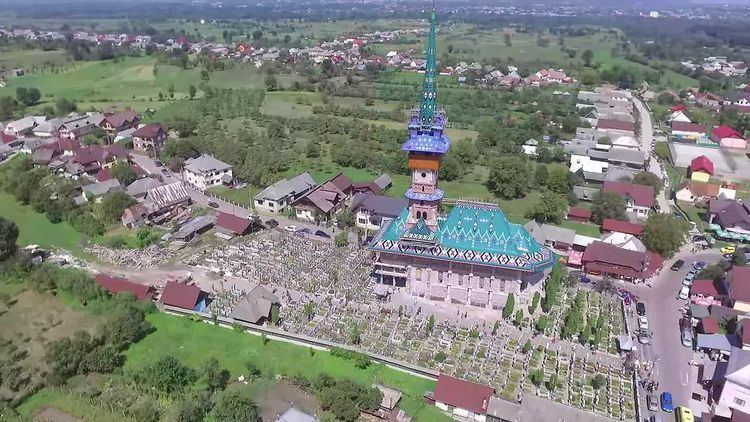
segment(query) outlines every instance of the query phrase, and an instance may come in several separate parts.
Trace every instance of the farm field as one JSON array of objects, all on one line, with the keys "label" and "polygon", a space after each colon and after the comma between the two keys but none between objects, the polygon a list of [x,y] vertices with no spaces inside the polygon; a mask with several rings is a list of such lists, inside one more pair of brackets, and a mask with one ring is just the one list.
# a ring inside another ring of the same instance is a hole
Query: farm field
[{"label": "farm field", "polygon": [[51,223],[45,216],[34,211],[30,207],[19,204],[14,197],[4,192],[0,192],[0,215],[16,223],[20,231],[18,242],[21,246],[35,244],[45,247],[57,247],[73,252],[79,252],[81,249],[80,245],[81,235],[67,223],[63,222],[56,224]]},{"label": "farm field", "polygon": [[30,72],[47,68],[51,66],[67,66],[73,63],[65,50],[52,50],[48,51],[36,50],[0,50],[0,74],[10,71],[17,68],[21,68],[26,72]]},{"label": "farm field", "polygon": [[235,377],[244,372],[246,362],[253,362],[266,377],[272,374],[299,375],[311,378],[323,372],[337,378],[349,378],[367,385],[377,382],[396,387],[404,393],[402,408],[417,420],[428,421],[443,420],[442,415],[436,408],[424,405],[422,396],[425,391],[434,389],[435,382],[407,374],[381,365],[373,364],[364,370],[356,368],[352,362],[331,356],[328,352],[318,351],[311,355],[309,348],[272,340],[265,344],[259,336],[241,333],[185,318],[159,313],[148,315],[148,319],[155,328],[154,332],[127,350],[125,370],[136,367],[146,362],[152,361],[167,353],[172,354],[187,365],[195,367],[212,355]]},{"label": "farm field", "polygon": [[80,418],[85,421],[118,422],[135,422],[135,420],[125,416],[120,413],[113,413],[102,407],[93,405],[87,398],[79,396],[74,393],[66,391],[61,388],[46,387],[26,400],[16,409],[21,416],[27,420],[36,420],[33,418],[46,410],[53,409],[57,409],[63,412],[69,416]]}]

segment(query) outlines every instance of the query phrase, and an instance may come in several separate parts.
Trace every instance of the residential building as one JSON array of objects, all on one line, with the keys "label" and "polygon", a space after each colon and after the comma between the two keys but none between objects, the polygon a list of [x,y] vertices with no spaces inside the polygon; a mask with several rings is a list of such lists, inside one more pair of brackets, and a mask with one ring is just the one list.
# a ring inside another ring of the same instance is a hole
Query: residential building
[{"label": "residential building", "polygon": [[290,179],[285,178],[269,186],[253,197],[255,211],[264,212],[276,214],[285,212],[286,208],[316,186],[315,182],[308,172],[304,172]]},{"label": "residential building", "polygon": [[740,347],[734,347],[730,349],[729,358],[726,369],[724,384],[717,405],[724,408],[731,409],[732,412],[741,412],[746,414],[750,414],[750,351],[744,350]]},{"label": "residential building", "polygon": [[692,142],[697,143],[706,140],[708,130],[706,126],[702,124],[673,121],[671,124],[671,134],[673,140],[684,142]]},{"label": "residential building", "polygon": [[228,185],[233,181],[232,166],[221,161],[208,154],[202,154],[200,157],[188,159],[184,164],[183,174],[185,182],[201,191],[214,186]]},{"label": "residential building", "polygon": [[7,123],[4,129],[3,128],[3,133],[17,137],[27,135],[31,133],[34,128],[38,125],[42,123],[46,120],[46,116],[26,116],[26,117]]},{"label": "residential building", "polygon": [[590,221],[592,214],[590,208],[578,207],[571,207],[567,213],[567,217],[569,220],[581,222],[586,222]]},{"label": "residential building", "polygon": [[576,233],[575,230],[555,226],[544,223],[540,225],[540,224],[533,220],[531,220],[524,225],[524,227],[534,239],[538,242],[561,252],[566,252],[573,244]]},{"label": "residential building", "polygon": [[427,396],[429,401],[434,400],[434,405],[439,409],[450,414],[453,417],[461,418],[463,420],[473,420],[479,422],[485,422],[487,410],[490,399],[494,394],[493,388],[449,376],[444,374],[440,374],[432,397]]},{"label": "residential building", "polygon": [[157,179],[150,177],[146,177],[144,178],[138,179],[133,182],[127,186],[126,190],[128,194],[137,199],[144,199],[149,190],[165,185]]},{"label": "residential building", "polygon": [[113,144],[106,147],[102,147],[98,145],[83,147],[76,149],[72,152],[73,156],[71,161],[82,165],[87,173],[94,174],[103,168],[109,168],[118,161],[125,161],[129,160],[129,154],[121,145]]},{"label": "residential building", "polygon": [[675,111],[672,111],[670,115],[667,118],[667,122],[671,124],[673,122],[692,123],[692,122],[689,117],[685,114],[685,110],[679,110]]},{"label": "residential building", "polygon": [[606,193],[616,193],[624,199],[628,211],[640,218],[646,218],[650,210],[654,205],[655,201],[654,188],[650,186],[638,185],[630,183],[618,182],[611,182],[605,181],[603,185],[602,191]]},{"label": "residential building", "polygon": [[250,232],[253,225],[253,220],[222,212],[219,212],[217,217],[216,226],[217,232],[222,233],[227,237],[242,236]]},{"label": "residential building", "polygon": [[626,249],[607,243],[600,241],[595,241],[587,246],[582,258],[582,263],[587,273],[607,276],[608,275],[617,278],[629,280],[642,280],[652,276],[661,267],[663,260],[658,255],[648,251],[644,252],[640,252]]},{"label": "residential building", "polygon": [[162,148],[167,138],[167,132],[164,126],[159,123],[153,123],[151,124],[144,125],[134,130],[130,135],[133,141],[133,148],[136,150],[145,152],[150,154],[154,154]]},{"label": "residential building", "polygon": [[607,233],[611,233],[613,232],[629,234],[635,236],[642,236],[643,232],[643,226],[640,224],[604,218],[601,228],[602,232]]},{"label": "residential building", "polygon": [[201,290],[198,286],[185,284],[172,281],[168,281],[164,287],[160,298],[160,302],[167,307],[171,307],[181,309],[192,310],[202,312],[206,307],[206,302],[207,294]]},{"label": "residential building", "polygon": [[620,232],[610,232],[602,235],[600,241],[615,246],[622,249],[643,253],[647,251],[646,247],[640,239],[634,235]]},{"label": "residential building", "polygon": [[350,198],[353,192],[353,184],[351,180],[341,172],[331,179],[309,191],[293,203],[296,217],[302,220],[313,222],[324,220],[329,220],[331,217],[345,206],[345,201]]},{"label": "residential building", "polygon": [[401,213],[408,205],[408,200],[405,198],[397,198],[365,193],[358,193],[353,196],[349,207],[354,215],[356,227],[366,230],[375,231],[379,230],[384,220],[389,220],[398,217]]},{"label": "residential building", "polygon": [[723,125],[712,128],[711,132],[711,140],[723,147],[745,150],[748,142],[747,141],[742,134],[739,133],[729,126]]},{"label": "residential building", "polygon": [[279,300],[274,294],[261,284],[255,283],[249,290],[245,298],[234,307],[230,316],[233,320],[259,325],[261,325],[270,319],[271,308],[275,305],[279,305]]},{"label": "residential building", "polygon": [[686,181],[679,185],[675,190],[675,198],[679,201],[694,203],[701,202],[712,199],[716,199],[720,191],[720,185],[715,184],[691,181]]},{"label": "residential building", "polygon": [[739,234],[750,234],[750,212],[745,204],[735,200],[721,199],[709,201],[709,224],[718,224],[723,230]]},{"label": "residential building", "polygon": [[103,114],[95,113],[83,115],[74,116],[65,120],[60,126],[58,130],[58,137],[73,140],[79,140],[90,134],[97,132],[103,118]]},{"label": "residential building", "polygon": [[691,180],[699,182],[708,182],[710,178],[714,173],[714,166],[713,162],[704,155],[692,159],[690,169],[691,174],[690,175]]},{"label": "residential building", "polygon": [[59,129],[66,119],[58,118],[54,118],[52,119],[48,119],[38,125],[32,130],[32,134],[37,137],[43,138],[47,138],[56,137],[59,135]]},{"label": "residential building", "polygon": [[729,272],[725,280],[725,289],[727,292],[733,309],[747,313],[750,312],[750,267],[734,266]]},{"label": "residential building", "polygon": [[175,182],[173,183],[154,187],[148,190],[144,196],[143,203],[148,209],[149,213],[149,219],[168,214],[173,214],[177,209],[186,207],[191,204],[191,198],[184,183],[182,182]]},{"label": "residential building", "polygon": [[118,133],[126,129],[136,127],[140,121],[140,118],[137,113],[131,110],[125,110],[123,111],[105,114],[100,122],[100,127],[106,134],[112,138]]},{"label": "residential building", "polygon": [[116,178],[104,181],[82,186],[82,199],[85,201],[95,200],[95,202],[101,202],[102,197],[109,193],[117,191],[125,191]]}]

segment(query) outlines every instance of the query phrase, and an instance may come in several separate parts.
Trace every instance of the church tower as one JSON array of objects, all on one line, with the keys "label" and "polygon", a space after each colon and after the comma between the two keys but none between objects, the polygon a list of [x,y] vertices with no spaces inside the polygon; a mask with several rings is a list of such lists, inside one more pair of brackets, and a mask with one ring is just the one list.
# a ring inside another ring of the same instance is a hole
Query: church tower
[{"label": "church tower", "polygon": [[450,147],[450,140],[444,135],[445,123],[445,113],[437,108],[436,93],[436,12],[433,4],[430,19],[430,29],[426,54],[426,60],[421,103],[419,109],[414,111],[408,127],[409,137],[402,147],[402,151],[407,151],[409,155],[408,166],[412,173],[412,183],[405,196],[409,199],[409,215],[406,223],[407,231],[416,225],[420,227],[427,227],[433,234],[437,229],[437,221],[440,203],[443,197],[443,191],[438,188],[439,171],[441,159]]}]

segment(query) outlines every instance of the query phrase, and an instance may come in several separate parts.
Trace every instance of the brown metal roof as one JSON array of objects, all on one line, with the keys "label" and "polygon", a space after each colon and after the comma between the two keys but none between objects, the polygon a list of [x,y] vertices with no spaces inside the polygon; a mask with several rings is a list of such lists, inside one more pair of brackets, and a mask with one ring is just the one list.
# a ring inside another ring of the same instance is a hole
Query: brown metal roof
[{"label": "brown metal roof", "polygon": [[161,297],[161,301],[163,304],[191,310],[195,308],[197,302],[201,292],[200,287],[183,284],[171,281],[169,281],[165,286]]},{"label": "brown metal roof", "polygon": [[490,387],[452,377],[444,374],[440,374],[436,386],[434,393],[434,397],[436,401],[473,412],[482,415],[486,413],[490,398],[494,393],[494,389]]}]

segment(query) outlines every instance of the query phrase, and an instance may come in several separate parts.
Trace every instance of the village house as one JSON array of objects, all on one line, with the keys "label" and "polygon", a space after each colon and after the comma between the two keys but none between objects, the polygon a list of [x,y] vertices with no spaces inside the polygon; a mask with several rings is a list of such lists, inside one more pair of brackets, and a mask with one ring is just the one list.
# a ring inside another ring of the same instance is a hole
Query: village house
[{"label": "village house", "polygon": [[324,220],[329,220],[331,217],[345,206],[345,201],[350,198],[353,192],[353,183],[345,174],[339,173],[328,181],[311,190],[293,203],[295,214],[298,219],[314,222],[318,222]]},{"label": "village house", "polygon": [[159,123],[152,123],[141,126],[130,133],[133,143],[133,149],[151,154],[156,154],[163,146],[167,138],[167,132],[164,126]]},{"label": "village house", "polygon": [[746,139],[739,133],[730,127],[725,125],[722,125],[711,129],[711,139],[713,142],[718,144],[722,147],[746,150],[747,143]]},{"label": "village house", "polygon": [[591,210],[589,208],[581,207],[572,207],[568,210],[567,217],[570,221],[587,222],[591,220],[592,214]]},{"label": "village house", "polygon": [[285,212],[287,206],[293,203],[316,186],[315,182],[308,172],[304,172],[290,179],[285,178],[269,186],[253,197],[254,207],[257,211],[277,214]]},{"label": "village house", "polygon": [[96,274],[95,279],[96,283],[106,290],[113,294],[124,293],[128,293],[133,295],[138,299],[143,300],[148,299],[152,299],[155,292],[152,286],[131,281],[124,278],[117,277],[104,274]]},{"label": "village house", "polygon": [[96,113],[89,114],[80,116],[76,116],[66,119],[60,126],[58,130],[59,137],[74,140],[79,140],[88,135],[97,132],[103,118],[103,115]]},{"label": "village house", "polygon": [[74,150],[71,161],[81,165],[87,173],[94,174],[103,168],[109,168],[118,161],[129,161],[129,155],[123,147],[117,144],[113,144],[106,147],[102,147],[98,145],[94,145],[80,148]]},{"label": "village house", "polygon": [[128,194],[136,199],[145,199],[147,192],[152,189],[163,185],[163,183],[156,179],[152,177],[146,177],[135,180],[127,186],[126,190]]},{"label": "village house", "polygon": [[739,234],[750,234],[750,213],[745,204],[735,200],[721,199],[709,201],[709,224],[718,224],[723,230]]},{"label": "village house", "polygon": [[728,294],[733,309],[746,313],[750,312],[750,267],[746,267],[734,266],[728,273],[724,281],[724,289]]},{"label": "village house", "polygon": [[576,233],[575,230],[555,226],[544,223],[540,225],[540,224],[533,220],[531,220],[523,226],[536,241],[547,246],[564,253],[573,245]]},{"label": "village house", "polygon": [[196,158],[192,158],[185,161],[183,173],[185,181],[190,185],[201,191],[214,186],[228,185],[233,181],[232,166],[221,161],[208,154],[203,154]]},{"label": "village house", "polygon": [[262,325],[271,318],[271,310],[273,306],[279,306],[279,299],[269,290],[264,286],[256,282],[249,290],[245,298],[236,305],[229,316],[236,321],[258,325]]},{"label": "village house", "polygon": [[30,134],[34,128],[38,125],[42,123],[46,120],[46,116],[26,116],[26,117],[7,123],[4,129],[3,128],[3,133],[14,136],[18,137]]},{"label": "village house", "polygon": [[676,121],[671,122],[671,131],[672,139],[683,142],[695,142],[704,141],[707,135],[707,126],[695,123],[691,123]]},{"label": "village house", "polygon": [[227,239],[237,236],[243,236],[250,232],[253,226],[253,220],[222,212],[218,212],[215,228],[216,226],[216,232],[217,236]]},{"label": "village house", "polygon": [[125,110],[119,112],[109,113],[105,114],[100,122],[100,128],[104,131],[106,135],[112,138],[118,133],[128,128],[136,127],[140,121],[140,118],[137,113],[131,110]]},{"label": "village house", "polygon": [[609,276],[620,279],[631,280],[642,280],[651,276],[661,267],[663,260],[656,254],[646,251],[641,252],[627,249],[611,244],[600,241],[595,241],[587,246],[582,258],[582,263],[586,272],[591,274],[598,275]]},{"label": "village house", "polygon": [[405,198],[399,198],[383,196],[366,193],[358,193],[351,198],[350,209],[354,215],[356,226],[364,230],[375,231],[379,230],[384,221],[398,217],[402,210],[408,206],[408,200]]},{"label": "village house", "polygon": [[117,179],[111,179],[104,181],[82,186],[82,193],[81,197],[83,201],[89,201],[93,200],[98,203],[101,202],[103,196],[109,193],[119,191],[124,191],[124,190]]},{"label": "village house", "polygon": [[690,170],[690,179],[697,182],[708,182],[710,178],[714,173],[714,165],[712,161],[703,155],[698,157],[697,157],[691,161]]},{"label": "village house", "polygon": [[168,309],[170,307],[179,309],[192,310],[202,312],[207,307],[207,294],[201,290],[198,286],[179,283],[172,281],[168,281],[165,286],[161,295],[160,302]]},{"label": "village house", "polygon": [[702,202],[708,200],[717,198],[720,191],[720,185],[694,181],[687,181],[678,186],[675,192],[675,199],[685,202],[694,203]]},{"label": "village house", "polygon": [[610,182],[606,181],[603,185],[602,191],[606,193],[614,193],[622,197],[625,201],[627,211],[634,214],[640,218],[646,218],[654,204],[654,189],[650,186],[638,185],[630,183],[618,182]]},{"label": "village house", "polygon": [[605,218],[602,223],[601,230],[604,233],[620,233],[629,234],[634,236],[639,237],[643,235],[643,226],[640,224],[610,219]]},{"label": "village house", "polygon": [[439,409],[449,414],[453,417],[471,421],[482,422],[486,422],[486,414],[490,399],[494,394],[493,388],[449,376],[444,374],[440,374],[433,394],[427,394],[426,401],[433,403]]},{"label": "village house", "polygon": [[53,119],[48,119],[38,125],[32,130],[32,134],[37,137],[43,138],[47,138],[56,137],[59,135],[59,130],[61,126],[66,120],[62,118],[51,118]]},{"label": "village house", "polygon": [[677,104],[679,105],[673,106],[670,110],[670,114],[667,118],[667,123],[678,122],[690,123],[692,122],[686,113],[687,107],[681,104]]},{"label": "village house", "polygon": [[[724,382],[717,405],[717,410],[721,408],[729,409],[728,415],[732,415],[732,421],[737,420],[747,420],[747,418],[741,419],[741,414],[750,414],[750,351],[744,350],[740,347],[734,347],[730,349],[729,357],[724,376]],[[733,414],[738,414],[736,419]]]}]

